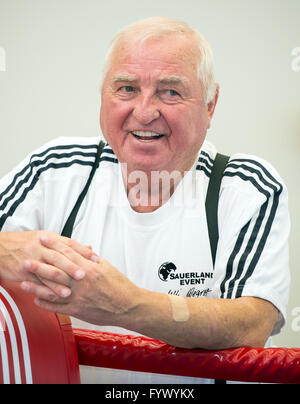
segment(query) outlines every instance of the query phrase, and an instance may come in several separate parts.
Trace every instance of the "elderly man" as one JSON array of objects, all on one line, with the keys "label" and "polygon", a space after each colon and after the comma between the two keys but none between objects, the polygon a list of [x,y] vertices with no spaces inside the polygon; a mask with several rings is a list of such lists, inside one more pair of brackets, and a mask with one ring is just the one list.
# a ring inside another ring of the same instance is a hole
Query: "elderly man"
[{"label": "elderly man", "polygon": [[[220,233],[215,263],[212,258],[204,203],[217,150],[205,138],[214,113],[220,90],[214,79],[211,49],[202,36],[182,21],[164,18],[153,18],[128,26],[117,35],[107,56],[102,87],[101,128],[107,143],[102,152],[99,164],[94,164],[99,138],[59,138],[32,154],[1,182],[0,253],[2,279],[20,281],[24,290],[37,296],[36,304],[45,309],[67,314],[93,324],[126,333],[133,332],[163,340],[178,347],[216,349],[244,346],[264,346],[270,336],[279,333],[284,324],[289,285],[288,252],[289,218],[287,204],[287,191],[278,174],[270,164],[255,157],[242,154],[232,156],[222,179],[218,213]],[[66,221],[86,183],[93,165],[95,172],[72,228],[72,239],[61,235]]]}]

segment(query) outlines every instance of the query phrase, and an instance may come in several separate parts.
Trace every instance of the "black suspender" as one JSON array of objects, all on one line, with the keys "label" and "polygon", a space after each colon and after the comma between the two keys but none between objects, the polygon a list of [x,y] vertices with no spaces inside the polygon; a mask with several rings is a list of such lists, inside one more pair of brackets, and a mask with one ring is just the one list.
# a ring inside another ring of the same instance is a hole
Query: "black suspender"
[{"label": "black suspender", "polygon": [[[212,258],[213,262],[213,266],[215,266],[216,253],[219,236],[218,221],[218,209],[219,195],[221,183],[224,171],[229,160],[229,157],[221,154],[217,153],[212,170],[207,193],[206,202],[206,212],[208,228],[211,250]],[[214,384],[227,384],[226,380],[221,380],[215,379]]]},{"label": "black suspender", "polygon": [[218,241],[219,237],[218,222],[218,210],[219,194],[223,173],[229,160],[229,156],[227,156],[217,153],[212,170],[208,188],[207,192],[206,203],[206,212],[208,229],[213,263],[213,267],[215,265],[215,261]]},{"label": "black suspender", "polygon": [[79,196],[77,201],[62,231],[61,235],[70,238],[72,234],[74,225],[76,218],[77,215],[81,205],[88,191],[90,185],[94,176],[96,170],[99,165],[99,163],[102,151],[105,145],[104,141],[100,141],[97,152],[95,160],[87,182],[83,190]]}]

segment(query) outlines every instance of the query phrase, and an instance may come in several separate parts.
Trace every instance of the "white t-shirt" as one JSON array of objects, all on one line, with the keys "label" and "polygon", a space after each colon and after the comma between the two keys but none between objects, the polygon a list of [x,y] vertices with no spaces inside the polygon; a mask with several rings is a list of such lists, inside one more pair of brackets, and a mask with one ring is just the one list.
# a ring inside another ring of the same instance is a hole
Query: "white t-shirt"
[{"label": "white t-shirt", "polygon": [[[290,229],[287,190],[277,172],[269,163],[256,157],[243,154],[233,154],[225,171],[221,186],[218,215],[220,235],[215,265],[213,269],[206,219],[205,200],[210,174],[216,151],[212,144],[205,142],[194,165],[177,187],[169,201],[152,213],[143,214],[135,212],[129,204],[123,182],[120,164],[109,145],[104,148],[99,165],[87,195],[77,216],[72,237],[83,244],[91,245],[94,251],[107,260],[138,286],[154,291],[196,298],[206,297],[233,298],[244,296],[254,296],[270,301],[281,312],[271,335],[279,333],[285,322],[290,280],[289,273],[288,238]],[[60,233],[86,182],[95,158],[100,138],[58,138],[37,150],[0,181],[0,231],[48,230]],[[120,383],[199,383],[200,379],[148,374],[123,371],[82,368],[82,382]],[[73,326],[129,334],[136,334],[130,331],[113,327],[98,327],[73,319]]]}]

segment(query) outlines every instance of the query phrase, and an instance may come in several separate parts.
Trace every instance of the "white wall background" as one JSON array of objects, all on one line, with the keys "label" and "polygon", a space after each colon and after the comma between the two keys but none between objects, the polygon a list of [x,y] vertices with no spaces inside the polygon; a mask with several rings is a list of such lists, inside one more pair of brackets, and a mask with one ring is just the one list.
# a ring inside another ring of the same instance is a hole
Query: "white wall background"
[{"label": "white wall background", "polygon": [[6,173],[32,150],[56,136],[97,136],[99,132],[98,118],[100,101],[99,94],[100,74],[104,55],[111,38],[120,28],[138,19],[159,15],[181,18],[200,30],[212,45],[215,55],[217,77],[221,87],[221,95],[209,136],[223,153],[248,152],[267,158],[278,169],[289,188],[292,222],[291,247],[292,288],[288,312],[288,323],[283,333],[275,339],[275,344],[283,346],[300,346],[300,272],[298,267],[300,260],[299,236],[300,232],[300,189],[299,185],[300,143],[300,57],[300,12],[300,0],[172,0],[0,0],[0,177]]}]

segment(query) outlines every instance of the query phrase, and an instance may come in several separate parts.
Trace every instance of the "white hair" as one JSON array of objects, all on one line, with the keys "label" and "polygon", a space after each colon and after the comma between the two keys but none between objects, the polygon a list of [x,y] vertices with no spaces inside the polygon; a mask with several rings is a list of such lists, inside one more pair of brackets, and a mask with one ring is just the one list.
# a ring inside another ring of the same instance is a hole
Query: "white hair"
[{"label": "white hair", "polygon": [[204,98],[207,104],[208,104],[214,99],[217,88],[217,84],[215,80],[214,70],[213,53],[211,47],[204,37],[195,29],[183,21],[175,19],[163,17],[153,17],[144,20],[138,21],[130,25],[123,28],[112,40],[104,61],[103,72],[103,79],[104,79],[110,67],[112,56],[115,50],[120,43],[126,41],[130,41],[133,37],[135,42],[143,43],[149,39],[154,38],[160,38],[167,35],[175,34],[193,35],[199,50],[199,56],[197,62],[197,68],[198,78],[201,82],[203,86]]}]

